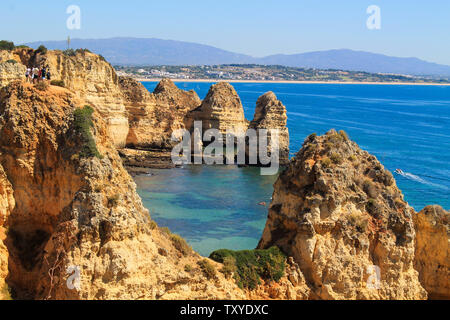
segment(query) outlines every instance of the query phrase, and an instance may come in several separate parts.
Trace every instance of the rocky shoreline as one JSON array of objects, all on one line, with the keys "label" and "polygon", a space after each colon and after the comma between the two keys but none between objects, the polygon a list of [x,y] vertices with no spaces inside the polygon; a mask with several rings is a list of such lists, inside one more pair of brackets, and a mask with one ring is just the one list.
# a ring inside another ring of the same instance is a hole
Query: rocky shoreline
[{"label": "rocky shoreline", "polygon": [[[306,139],[301,150],[289,161],[289,134],[286,127],[286,109],[272,92],[259,97],[253,121],[245,120],[239,97],[230,84],[220,83],[212,86],[206,98],[202,102],[195,92],[179,90],[170,80],[163,80],[151,94],[136,80],[118,77],[111,65],[99,56],[82,49],[69,57],[60,51],[37,52],[30,49],[17,49],[13,51],[0,51],[0,264],[0,298],[29,299],[383,299],[405,299],[450,298],[450,261],[449,257],[450,213],[437,206],[430,206],[417,213],[407,204],[393,177],[374,156],[362,150],[343,132],[331,131],[320,137],[312,135]],[[172,132],[179,129],[192,130],[192,122],[201,120],[221,132],[231,129],[238,135],[250,128],[259,129],[274,128],[282,131],[280,164],[288,165],[275,183],[266,226],[258,247],[265,255],[274,245],[286,255],[283,273],[276,281],[257,277],[255,288],[239,287],[236,281],[236,270],[227,272],[225,263],[203,258],[193,251],[183,239],[156,225],[137,193],[135,184],[125,167],[133,174],[152,168],[171,168],[170,151],[175,142],[171,140]],[[49,65],[54,78],[62,81],[64,86],[28,84],[24,82],[25,65]],[[70,275],[67,270],[78,270],[80,277],[76,287],[66,285]]]}]

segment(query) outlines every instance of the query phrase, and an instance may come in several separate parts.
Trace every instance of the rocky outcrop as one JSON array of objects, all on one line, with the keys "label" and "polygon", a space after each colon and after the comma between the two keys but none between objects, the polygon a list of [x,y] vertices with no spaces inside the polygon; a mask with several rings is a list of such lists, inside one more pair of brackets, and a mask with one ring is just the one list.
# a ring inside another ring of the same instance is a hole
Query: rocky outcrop
[{"label": "rocky outcrop", "polygon": [[26,69],[26,67],[19,63],[15,62],[11,62],[16,61],[12,59],[10,60],[1,60],[0,65],[0,88],[7,85],[9,83],[18,79],[25,79]]},{"label": "rocky outcrop", "polygon": [[244,136],[248,127],[248,121],[245,119],[243,107],[240,99],[236,91],[230,84],[223,82],[219,82],[219,83],[212,85],[206,97],[198,108],[190,112],[188,116],[190,119],[188,127],[192,127],[193,121],[202,121],[203,132],[209,129],[217,129],[223,135],[230,133],[237,137]]},{"label": "rocky outcrop", "polygon": [[[255,129],[258,133],[259,138],[259,131],[263,129],[267,130],[267,138],[268,136],[267,146],[268,154],[270,155],[273,142],[278,140],[279,162],[281,165],[285,165],[289,163],[289,132],[287,126],[287,120],[286,109],[282,102],[277,99],[276,95],[272,92],[268,92],[257,99],[254,117],[249,126],[250,129]],[[276,130],[277,134],[277,140],[274,140],[271,134],[272,130]]]},{"label": "rocky outcrop", "polygon": [[7,248],[5,242],[8,232],[5,224],[8,220],[9,216],[15,205],[13,194],[12,187],[10,183],[7,178],[2,166],[0,166],[0,300],[8,299],[9,297],[8,287],[5,281],[8,274],[8,260],[9,256]]},{"label": "rocky outcrop", "polygon": [[312,135],[306,139],[303,147],[274,185],[273,199],[269,211],[268,220],[258,247],[264,249],[276,244],[298,264],[311,291],[309,298],[314,299],[424,299],[428,296],[420,283],[418,273],[414,268],[415,232],[412,220],[413,210],[406,203],[391,174],[379,163],[375,157],[362,150],[342,132],[338,133],[333,130],[321,137]]},{"label": "rocky outcrop", "polygon": [[444,210],[439,206],[428,206],[418,213],[413,215],[414,224],[416,232],[415,268],[419,273],[419,278],[421,283],[428,293],[430,299],[450,299],[450,212]]},{"label": "rocky outcrop", "polygon": [[160,231],[148,214],[135,190],[135,184],[123,167],[117,152],[107,132],[107,126],[99,112],[94,112],[91,133],[99,155],[86,157],[82,152],[87,132],[83,131],[89,124],[85,118],[78,118],[73,115],[85,103],[66,88],[51,87],[44,91],[39,91],[29,84],[15,82],[0,90],[0,164],[5,171],[0,171],[0,183],[1,229],[8,228],[8,232],[0,251],[2,262],[1,281],[5,280],[3,261],[9,260],[6,281],[12,291],[14,298],[37,299],[234,299],[246,297],[232,281],[217,273],[216,279],[209,280],[196,265],[201,258],[196,254],[185,249],[179,250],[182,243],[178,238]]},{"label": "rocky outcrop", "polygon": [[[85,104],[91,105],[101,114],[107,126],[108,133],[116,146],[124,146],[128,132],[128,117],[126,112],[122,94],[119,87],[118,78],[113,67],[100,56],[81,49],[69,55],[59,51],[48,51],[45,53],[40,53],[31,49],[18,49],[8,54],[0,55],[0,63],[2,64],[9,58],[14,57],[19,63],[13,67],[22,69],[17,72],[7,73],[11,76],[6,80],[1,81],[2,86],[6,85],[12,81],[25,78],[25,72],[26,66],[31,67],[35,66],[38,67],[49,66],[53,80],[62,80],[66,88],[70,90]],[[2,72],[0,66],[0,80],[5,72]]]},{"label": "rocky outcrop", "polygon": [[172,133],[177,130],[186,128],[186,116],[188,112],[200,105],[201,101],[195,92],[191,91],[188,92],[177,88],[171,80],[165,79],[160,82],[152,94],[140,83],[131,78],[121,77],[119,83],[125,98],[125,103],[129,118],[130,127],[126,143],[128,147],[139,148],[143,148],[170,149],[177,141],[172,141]]}]

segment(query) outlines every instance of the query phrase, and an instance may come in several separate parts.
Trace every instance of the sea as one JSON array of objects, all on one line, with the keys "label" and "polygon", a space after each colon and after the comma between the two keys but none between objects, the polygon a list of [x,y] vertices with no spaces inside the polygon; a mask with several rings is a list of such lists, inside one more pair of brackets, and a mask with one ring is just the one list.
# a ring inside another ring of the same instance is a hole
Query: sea
[{"label": "sea", "polygon": [[[268,91],[273,91],[287,108],[291,157],[299,150],[305,138],[312,133],[323,134],[332,128],[346,131],[351,139],[358,143],[361,148],[375,155],[387,169],[393,172],[398,168],[404,171],[402,175],[395,175],[397,183],[409,204],[418,211],[428,204],[439,204],[445,209],[450,210],[450,86],[337,84],[255,83],[232,83],[241,99],[247,119],[252,120],[257,98]],[[189,166],[167,170],[150,170],[149,174],[135,177],[139,193],[152,217],[157,223],[184,237],[193,248],[203,256],[208,256],[212,251],[223,248],[235,250],[252,249],[256,247],[264,229],[273,189],[277,176],[261,176],[259,168],[239,168],[235,166]],[[195,90],[202,100],[213,83],[199,82],[177,82],[177,87],[186,90]],[[157,82],[142,82],[151,93],[156,86]]]}]

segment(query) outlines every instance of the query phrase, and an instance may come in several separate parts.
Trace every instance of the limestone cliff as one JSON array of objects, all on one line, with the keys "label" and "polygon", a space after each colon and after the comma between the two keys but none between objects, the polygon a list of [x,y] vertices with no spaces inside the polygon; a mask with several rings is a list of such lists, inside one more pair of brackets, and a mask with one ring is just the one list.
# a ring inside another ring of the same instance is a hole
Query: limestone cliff
[{"label": "limestone cliff", "polygon": [[419,274],[419,278],[423,286],[427,291],[430,299],[450,299],[450,212],[444,210],[439,206],[427,206],[421,211],[413,215],[414,224],[416,233],[415,267]]},{"label": "limestone cliff", "polygon": [[199,107],[189,113],[188,117],[190,118],[189,127],[191,127],[193,121],[202,121],[203,132],[209,129],[217,129],[224,135],[227,131],[237,136],[244,136],[248,126],[248,121],[245,119],[243,107],[240,99],[236,91],[230,84],[223,82],[219,82],[219,83],[212,85],[207,95]]},{"label": "limestone cliff", "polygon": [[[182,242],[177,238],[160,231],[150,218],[135,190],[135,184],[122,166],[121,161],[107,133],[106,125],[98,111],[93,114],[93,125],[89,130],[95,142],[93,148],[98,149],[99,156],[84,156],[81,152],[88,131],[80,131],[90,127],[87,118],[76,118],[75,111],[82,107],[84,102],[67,89],[52,86],[45,91],[39,91],[29,84],[15,82],[0,90],[0,164],[5,171],[0,171],[0,187],[1,231],[7,226],[8,232],[0,249],[0,258],[2,263],[0,283],[5,280],[5,266],[4,261],[8,260],[7,283],[12,290],[14,298],[37,299],[192,299],[244,298],[243,292],[231,281],[218,274],[214,280],[209,280],[196,265],[201,258],[196,254],[182,247]],[[188,270],[187,264],[195,267]],[[80,279],[79,287],[76,279]]]},{"label": "limestone cliff", "polygon": [[277,99],[276,95],[272,92],[268,92],[257,99],[254,117],[248,128],[257,130],[264,129],[268,130],[267,137],[268,135],[268,140],[267,147],[269,155],[271,151],[272,140],[270,130],[271,129],[275,129],[278,133],[279,163],[283,165],[289,164],[289,132],[287,126],[286,127],[287,121],[286,109],[282,102]]},{"label": "limestone cliff", "polygon": [[0,300],[7,299],[10,297],[9,289],[5,281],[8,274],[8,260],[9,256],[7,248],[4,242],[5,242],[7,236],[7,232],[6,223],[8,219],[11,212],[15,205],[13,194],[12,187],[10,183],[7,178],[2,166],[0,166]]},{"label": "limestone cliff", "polygon": [[7,85],[9,83],[18,79],[25,79],[26,69],[26,67],[20,63],[16,62],[12,62],[17,60],[12,59],[7,59],[5,60],[0,60],[0,88]]},{"label": "limestone cliff", "polygon": [[[30,49],[17,49],[12,52],[4,51],[0,56],[0,87],[6,85],[12,81],[20,79],[25,79],[25,71],[26,67],[38,67],[49,66],[53,80],[62,80],[65,87],[73,92],[80,99],[86,104],[93,106],[102,116],[106,123],[108,132],[116,146],[124,146],[128,132],[128,117],[125,108],[122,93],[119,87],[118,78],[113,67],[100,56],[84,50],[79,50],[69,54],[56,50],[43,53]],[[2,65],[5,65],[5,61],[12,58],[19,62],[13,67],[9,65],[9,69],[14,68],[21,68],[17,72],[9,70],[2,71]],[[2,75],[9,74],[9,79]]]},{"label": "limestone cliff", "polygon": [[201,100],[193,90],[188,92],[177,88],[171,80],[165,79],[160,82],[152,94],[140,83],[131,78],[125,78],[121,77],[119,81],[121,89],[125,98],[125,103],[129,116],[130,129],[128,134],[126,143],[128,147],[167,149],[171,148],[175,142],[171,140],[172,133],[179,129],[185,129],[186,119],[187,113],[201,104]]},{"label": "limestone cliff", "polygon": [[[354,142],[350,141],[344,132],[338,133],[333,130],[321,137],[312,135],[306,139],[303,147],[274,185],[273,199],[269,211],[268,220],[258,247],[265,248],[276,244],[287,254],[293,257],[298,264],[311,291],[309,298],[316,299],[424,299],[428,296],[420,284],[418,273],[414,268],[415,232],[412,220],[413,210],[406,203],[391,174],[379,163],[375,157],[360,149]],[[379,282],[377,275],[377,267],[380,272]]]}]

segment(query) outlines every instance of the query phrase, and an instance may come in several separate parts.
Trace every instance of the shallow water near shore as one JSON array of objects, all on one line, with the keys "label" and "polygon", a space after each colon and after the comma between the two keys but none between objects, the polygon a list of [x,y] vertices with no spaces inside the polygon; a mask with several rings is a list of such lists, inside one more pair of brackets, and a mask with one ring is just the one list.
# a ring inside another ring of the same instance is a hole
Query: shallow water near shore
[{"label": "shallow water near shore", "polygon": [[[232,83],[242,100],[247,119],[252,119],[257,97],[268,91],[273,91],[287,108],[292,155],[300,149],[305,138],[312,133],[322,134],[332,128],[345,130],[362,148],[375,155],[389,171],[401,168],[406,174],[394,177],[409,204],[418,210],[429,204],[438,204],[450,210],[450,86],[416,86],[312,84]],[[239,168],[235,166],[187,166],[186,168],[169,170],[151,170],[151,175],[135,177],[139,193],[155,221],[161,226],[168,226],[172,231],[181,235],[202,255],[208,255],[211,251],[221,248],[238,249],[251,249],[256,246],[261,236],[267,216],[267,208],[257,203],[263,202],[270,203],[275,177],[260,176],[258,168]],[[184,82],[176,85],[182,89],[196,91],[201,99],[205,97],[211,83]],[[144,86],[152,92],[157,82],[143,82]]]}]

